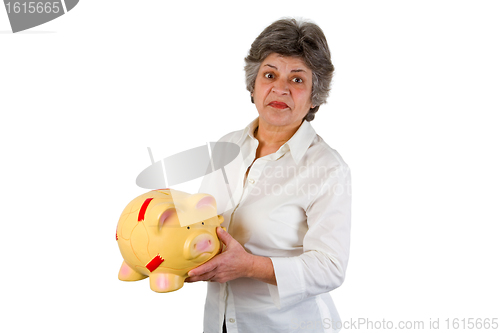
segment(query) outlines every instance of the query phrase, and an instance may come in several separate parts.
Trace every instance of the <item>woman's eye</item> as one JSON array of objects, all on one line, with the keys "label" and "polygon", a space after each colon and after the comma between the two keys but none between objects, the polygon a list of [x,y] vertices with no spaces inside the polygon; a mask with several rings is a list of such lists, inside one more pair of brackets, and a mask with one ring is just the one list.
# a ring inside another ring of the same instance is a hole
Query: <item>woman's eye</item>
[{"label": "woman's eye", "polygon": [[264,77],[270,79],[274,78],[274,75],[271,73],[266,73],[265,72]]},{"label": "woman's eye", "polygon": [[296,77],[295,79],[294,77],[292,81],[296,83],[301,83],[304,81],[300,78]]}]

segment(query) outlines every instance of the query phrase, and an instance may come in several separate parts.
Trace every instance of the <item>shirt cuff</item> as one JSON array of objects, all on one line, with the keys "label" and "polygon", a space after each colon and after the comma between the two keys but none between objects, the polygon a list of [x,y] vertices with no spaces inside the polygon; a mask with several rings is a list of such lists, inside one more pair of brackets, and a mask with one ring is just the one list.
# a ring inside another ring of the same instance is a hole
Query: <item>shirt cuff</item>
[{"label": "shirt cuff", "polygon": [[273,264],[277,285],[268,284],[269,292],[275,306],[279,309],[299,302],[304,298],[305,292],[305,286],[304,275],[302,269],[301,259],[296,257],[285,258],[279,257],[270,257]]}]

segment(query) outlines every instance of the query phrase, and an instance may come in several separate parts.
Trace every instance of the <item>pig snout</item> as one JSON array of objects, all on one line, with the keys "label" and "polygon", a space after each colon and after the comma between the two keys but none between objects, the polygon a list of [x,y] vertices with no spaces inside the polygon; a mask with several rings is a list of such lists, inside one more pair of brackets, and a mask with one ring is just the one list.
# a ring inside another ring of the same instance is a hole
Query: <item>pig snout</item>
[{"label": "pig snout", "polygon": [[186,254],[187,259],[192,259],[196,258],[205,253],[213,253],[216,248],[217,243],[215,238],[209,234],[201,234],[192,239],[189,245],[188,250]]},{"label": "pig snout", "polygon": [[194,244],[194,249],[202,253],[205,252],[211,252],[213,247],[212,246],[212,240],[210,239],[203,239],[198,242]]}]

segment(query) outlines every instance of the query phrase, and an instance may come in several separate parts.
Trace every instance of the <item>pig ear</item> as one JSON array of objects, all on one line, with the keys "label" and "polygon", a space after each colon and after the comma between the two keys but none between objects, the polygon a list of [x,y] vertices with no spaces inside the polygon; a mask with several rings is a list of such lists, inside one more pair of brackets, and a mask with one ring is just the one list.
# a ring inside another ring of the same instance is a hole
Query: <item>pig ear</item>
[{"label": "pig ear", "polygon": [[169,208],[162,213],[159,218],[158,225],[159,230],[160,230],[165,226],[176,225],[177,220],[176,217],[177,213],[175,209],[176,208]]},{"label": "pig ear", "polygon": [[201,198],[196,205],[196,208],[199,209],[209,207],[216,209],[216,204],[215,199],[211,196],[206,196],[202,198]]}]

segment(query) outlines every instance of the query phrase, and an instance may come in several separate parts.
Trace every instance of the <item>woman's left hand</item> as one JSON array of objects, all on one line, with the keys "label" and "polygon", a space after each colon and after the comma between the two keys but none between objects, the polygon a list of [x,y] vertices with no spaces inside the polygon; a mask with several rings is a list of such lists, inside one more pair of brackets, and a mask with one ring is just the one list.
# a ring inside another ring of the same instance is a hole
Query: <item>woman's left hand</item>
[{"label": "woman's left hand", "polygon": [[230,234],[218,226],[217,231],[219,239],[226,245],[224,251],[207,262],[195,268],[188,272],[189,277],[184,282],[209,281],[223,283],[237,278],[250,276],[253,265],[253,255],[247,252],[238,241],[233,238]]}]

